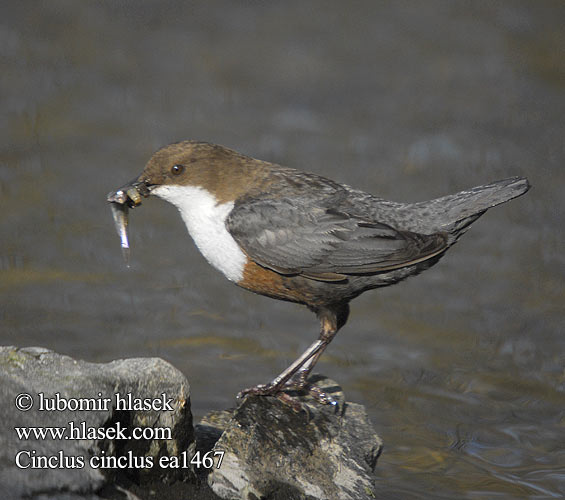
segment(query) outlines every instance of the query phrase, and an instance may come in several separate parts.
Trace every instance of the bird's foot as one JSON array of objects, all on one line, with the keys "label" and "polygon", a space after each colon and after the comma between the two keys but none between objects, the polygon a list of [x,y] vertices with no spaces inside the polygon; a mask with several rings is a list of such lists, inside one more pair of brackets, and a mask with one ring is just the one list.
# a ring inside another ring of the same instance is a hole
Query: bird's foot
[{"label": "bird's foot", "polygon": [[299,412],[301,403],[295,398],[284,391],[289,391],[306,392],[321,404],[334,406],[337,410],[338,405],[337,401],[331,396],[325,392],[319,387],[306,381],[304,377],[297,376],[295,380],[290,380],[283,384],[275,384],[271,383],[258,385],[253,387],[242,390],[236,397],[240,399],[247,395],[269,396],[273,396],[292,407]]},{"label": "bird's foot", "polygon": [[283,390],[289,390],[302,392],[306,392],[318,402],[325,405],[330,405],[337,408],[338,403],[335,399],[318,386],[307,381],[305,377],[298,374],[295,378],[290,380],[284,385]]},{"label": "bird's foot", "polygon": [[322,404],[327,405],[334,406],[337,411],[338,406],[338,402],[331,396],[327,392],[323,391],[320,387],[313,384],[307,384],[304,390],[308,391],[309,394],[317,401]]},{"label": "bird's foot", "polygon": [[267,383],[269,384],[260,384],[243,390],[238,393],[237,398],[240,399],[247,395],[269,396],[273,396],[280,392],[281,388],[280,384]]},{"label": "bird's foot", "polygon": [[248,395],[267,396],[271,396],[275,397],[285,404],[291,407],[297,414],[302,409],[299,401],[283,391],[285,387],[283,384],[277,384],[269,383],[267,384],[261,384],[243,390],[238,393],[237,398],[241,399]]}]

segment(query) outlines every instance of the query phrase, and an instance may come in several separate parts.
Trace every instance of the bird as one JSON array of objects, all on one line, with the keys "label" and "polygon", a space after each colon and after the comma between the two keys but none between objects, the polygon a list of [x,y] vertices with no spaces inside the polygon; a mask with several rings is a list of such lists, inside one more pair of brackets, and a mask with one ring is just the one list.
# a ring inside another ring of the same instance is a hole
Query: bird
[{"label": "bird", "polygon": [[308,380],[312,369],[337,332],[346,324],[349,314],[349,302],[365,291],[392,285],[432,267],[472,224],[490,208],[524,194],[531,187],[525,177],[512,177],[431,200],[412,203],[393,202],[318,175],[256,159],[222,146],[206,142],[189,140],[167,145],[154,153],[139,176],[108,196],[108,201],[132,208],[140,204],[143,197],[156,196],[174,205],[178,210],[194,242],[206,260],[230,281],[249,291],[272,298],[304,305],[315,313],[320,323],[319,337],[287,368],[270,382],[242,390],[237,397],[249,395],[274,396],[292,405],[291,391],[306,391],[322,404],[336,405],[334,398]]}]

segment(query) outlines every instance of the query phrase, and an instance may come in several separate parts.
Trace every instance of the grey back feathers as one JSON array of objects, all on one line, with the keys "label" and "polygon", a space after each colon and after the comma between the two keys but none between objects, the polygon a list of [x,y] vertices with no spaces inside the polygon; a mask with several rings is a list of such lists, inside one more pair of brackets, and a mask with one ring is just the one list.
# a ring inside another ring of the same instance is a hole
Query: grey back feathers
[{"label": "grey back feathers", "polygon": [[441,254],[463,233],[470,224],[489,208],[523,194],[529,187],[525,179],[513,178],[474,188],[430,201],[408,204],[389,202],[311,174],[285,169],[284,182],[278,184],[278,192],[270,192],[268,196],[244,198],[236,201],[234,208],[226,220],[228,230],[247,255],[258,264],[284,275],[299,275],[321,281],[338,281],[355,274],[372,274],[413,265]]}]

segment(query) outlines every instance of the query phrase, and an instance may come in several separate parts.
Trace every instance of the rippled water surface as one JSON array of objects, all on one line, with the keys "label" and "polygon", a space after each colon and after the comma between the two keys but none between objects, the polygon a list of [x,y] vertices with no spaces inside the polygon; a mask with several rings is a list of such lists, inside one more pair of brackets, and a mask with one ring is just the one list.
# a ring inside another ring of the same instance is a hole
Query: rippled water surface
[{"label": "rippled water surface", "polygon": [[565,12],[564,2],[218,2],[70,2],[7,3],[0,21],[2,136],[0,175],[0,343],[43,346],[93,362],[136,356],[161,356],[190,377],[195,415],[231,406],[239,389],[271,379],[318,335],[315,316],[300,307],[253,295],[230,284],[199,256],[173,206],[150,199],[131,216],[132,268],[125,268],[104,195],[139,173],[153,150],[169,142],[190,138],[223,144],[256,157],[316,172],[397,201],[420,201],[511,175],[526,175],[535,187],[525,196],[487,213],[432,270],[392,288],[367,293],[352,303],[352,317],[317,367],[341,383],[349,400],[364,403],[386,445],[376,471],[380,499],[466,499],[561,498],[565,497],[565,269],[563,228],[565,171]]}]

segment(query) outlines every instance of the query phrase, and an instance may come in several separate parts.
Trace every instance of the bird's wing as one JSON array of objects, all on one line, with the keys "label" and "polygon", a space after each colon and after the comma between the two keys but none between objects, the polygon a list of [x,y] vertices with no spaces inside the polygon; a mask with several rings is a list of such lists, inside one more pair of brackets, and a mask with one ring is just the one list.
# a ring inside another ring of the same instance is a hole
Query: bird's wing
[{"label": "bird's wing", "polygon": [[397,230],[388,225],[344,212],[324,205],[320,200],[309,204],[300,199],[283,198],[243,202],[235,205],[226,222],[229,231],[248,256],[259,265],[286,275],[301,275],[314,279],[326,281],[337,281],[346,279],[347,275],[376,273],[407,266],[426,260],[444,251],[447,247],[446,236],[442,233],[427,235],[406,231]]}]

